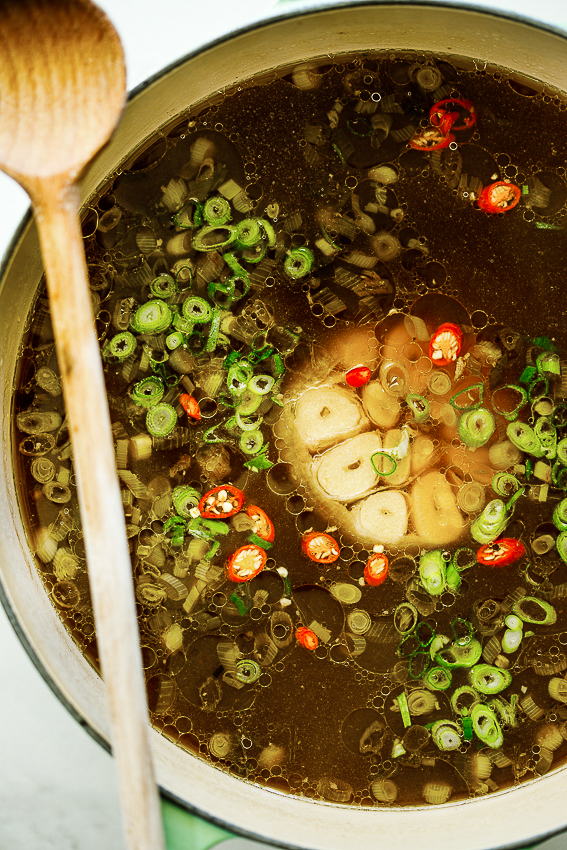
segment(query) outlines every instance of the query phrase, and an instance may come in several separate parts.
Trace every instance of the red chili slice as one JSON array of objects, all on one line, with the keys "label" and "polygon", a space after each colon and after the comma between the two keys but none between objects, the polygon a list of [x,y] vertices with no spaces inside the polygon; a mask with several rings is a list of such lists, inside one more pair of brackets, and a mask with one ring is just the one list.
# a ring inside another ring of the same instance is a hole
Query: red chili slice
[{"label": "red chili slice", "polygon": [[447,147],[455,140],[455,136],[450,133],[443,133],[441,129],[433,126],[429,126],[413,136],[409,141],[409,146],[417,150],[425,150],[430,151],[443,149]]},{"label": "red chili slice", "polygon": [[249,544],[239,548],[230,556],[226,571],[227,576],[231,581],[239,583],[249,581],[259,574],[265,565],[267,560],[267,553],[260,547],[253,544]]},{"label": "red chili slice", "polygon": [[199,503],[199,510],[202,517],[218,519],[221,518],[228,518],[239,512],[243,505],[245,498],[244,493],[232,485],[221,485],[209,491],[204,495]]},{"label": "red chili slice", "polygon": [[368,560],[364,570],[364,578],[367,584],[374,586],[378,586],[382,584],[388,576],[389,568],[389,559],[384,553],[373,553]]},{"label": "red chili slice", "polygon": [[429,346],[429,356],[435,366],[446,366],[456,361],[461,349],[463,335],[459,326],[452,323],[444,323],[438,327],[431,338]]},{"label": "red chili slice", "polygon": [[441,129],[445,134],[450,130],[457,131],[471,129],[476,123],[476,113],[474,105],[470,101],[463,99],[444,99],[435,104],[430,111],[430,120],[431,124]]},{"label": "red chili slice", "polygon": [[303,551],[310,559],[319,563],[331,564],[339,558],[339,545],[332,536],[326,533],[318,532],[311,532],[303,536],[302,545]]},{"label": "red chili slice", "polygon": [[477,561],[484,565],[492,567],[503,567],[511,564],[522,557],[525,553],[525,546],[521,541],[511,538],[501,538],[493,542],[482,546],[477,553]]},{"label": "red chili slice", "polygon": [[318,647],[319,641],[317,635],[311,630],[306,627],[299,627],[296,631],[296,637],[299,643],[307,649],[312,651]]},{"label": "red chili slice", "polygon": [[515,207],[519,202],[521,195],[521,191],[519,187],[514,184],[503,181],[498,181],[483,188],[478,198],[478,205],[483,211],[493,214],[505,212]]},{"label": "red chili slice", "polygon": [[200,409],[198,403],[195,398],[188,394],[182,394],[178,400],[189,417],[199,421],[201,417]]},{"label": "red chili slice", "polygon": [[368,367],[361,365],[348,370],[345,377],[347,383],[352,387],[357,388],[365,385],[370,379],[372,373]]},{"label": "red chili slice", "polygon": [[247,515],[253,520],[255,524],[252,530],[257,536],[269,542],[273,542],[275,535],[274,525],[264,510],[257,506],[248,506],[246,511]]}]

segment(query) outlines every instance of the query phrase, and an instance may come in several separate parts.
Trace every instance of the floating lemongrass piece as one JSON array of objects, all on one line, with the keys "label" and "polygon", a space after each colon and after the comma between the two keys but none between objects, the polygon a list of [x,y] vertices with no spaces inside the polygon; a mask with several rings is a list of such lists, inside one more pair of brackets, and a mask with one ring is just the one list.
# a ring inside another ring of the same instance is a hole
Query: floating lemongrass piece
[{"label": "floating lemongrass piece", "polygon": [[344,440],[368,429],[369,423],[355,396],[338,388],[323,387],[306,391],[297,402],[295,413],[295,424],[299,437],[310,451],[325,449],[340,440]]},{"label": "floating lemongrass piece", "polygon": [[395,236],[387,231],[382,231],[372,237],[371,242],[372,248],[376,256],[382,261],[387,263],[393,261],[398,256],[402,249],[401,243]]},{"label": "floating lemongrass piece", "polygon": [[[549,751],[553,752],[559,748],[563,743],[563,737],[557,725],[553,723],[546,723],[538,729],[536,736],[536,742],[539,746],[547,748]],[[567,685],[567,683],[563,680],[557,680],[562,681]],[[562,702],[566,701],[564,698]]]},{"label": "floating lemongrass piece", "polygon": [[387,393],[380,381],[370,381],[364,387],[362,393],[362,399],[365,412],[368,417],[379,427],[385,429],[391,428],[395,425],[401,414],[401,405],[399,400],[391,394]]},{"label": "floating lemongrass piece", "polygon": [[407,703],[410,714],[417,716],[430,714],[435,710],[437,703],[437,699],[433,693],[429,690],[418,689],[411,692],[407,698]]},{"label": "floating lemongrass piece", "polygon": [[545,714],[544,709],[537,705],[529,694],[520,700],[520,706],[530,719],[536,721],[541,719]]},{"label": "floating lemongrass piece", "polygon": [[352,438],[327,451],[320,457],[313,461],[313,475],[318,484],[326,494],[337,501],[348,502],[366,495],[377,483],[378,475],[372,459],[382,446],[382,441],[378,432],[369,432]]},{"label": "floating lemongrass piece", "polygon": [[455,495],[444,475],[437,471],[432,471],[427,473],[413,485],[411,493],[411,502],[413,510],[413,520],[417,534],[427,540],[429,545],[446,545],[457,539],[462,533],[465,527],[465,523],[457,505]]},{"label": "floating lemongrass piece", "polygon": [[[134,462],[137,462],[148,459],[152,453],[152,439],[149,435],[143,434],[139,434],[129,440],[128,445],[128,451],[131,458]],[[118,446],[117,448],[117,458],[118,456]]]},{"label": "floating lemongrass piece", "polygon": [[398,542],[407,531],[408,515],[407,501],[403,494],[394,490],[387,490],[370,496],[357,505],[353,510],[356,525],[364,536],[371,536],[377,543],[390,544]]}]

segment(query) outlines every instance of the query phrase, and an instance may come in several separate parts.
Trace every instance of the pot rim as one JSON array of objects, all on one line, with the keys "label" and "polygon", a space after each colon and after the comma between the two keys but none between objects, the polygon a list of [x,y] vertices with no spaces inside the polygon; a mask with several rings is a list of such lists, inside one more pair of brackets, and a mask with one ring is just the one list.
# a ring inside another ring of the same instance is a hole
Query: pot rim
[{"label": "pot rim", "polygon": [[[301,4],[227,34],[182,57],[135,87],[129,94],[128,107],[149,89],[192,61],[201,58],[214,49],[236,40],[294,20],[346,10],[351,13],[358,9],[370,8],[383,9],[416,8],[479,14],[485,18],[493,18],[533,28],[565,40],[567,35],[563,30],[516,14],[465,4],[435,0],[363,0],[352,3],[341,0],[329,0],[329,2]],[[0,599],[14,628],[32,661],[44,679],[76,720],[106,749],[110,749],[108,742],[92,722],[86,719],[56,682],[15,613],[15,608],[0,575]],[[191,803],[169,788],[162,788],[164,795],[190,811],[235,833],[284,847],[300,847],[298,843],[286,843],[277,837],[265,836],[245,826],[235,824],[230,816],[224,817],[217,813],[211,813],[198,804]],[[380,815],[374,815],[374,827],[379,826],[378,819],[400,821],[403,815],[413,815],[419,820],[414,837],[418,840],[428,820],[437,820],[439,826],[444,819],[441,813],[469,806],[474,802],[480,819],[483,812],[480,807],[485,802],[483,798],[472,801],[462,801],[437,807],[439,818],[430,817],[427,813],[433,813],[432,807],[414,807],[410,809],[388,810],[380,809]],[[315,803],[264,789],[254,789],[291,802],[290,808],[301,808],[307,817],[317,811],[341,812],[345,819],[347,837],[350,818],[357,811],[320,802]],[[13,259],[33,224],[29,210],[15,234],[0,267],[0,281],[4,282]],[[540,833],[537,837],[514,837],[513,845],[533,841],[540,841],[562,830],[564,825]],[[530,789],[542,782],[548,783],[551,777],[542,777],[529,782]],[[119,134],[118,130],[108,148],[114,149]],[[493,846],[506,847],[512,846],[505,841]],[[240,785],[252,788],[240,780],[231,779]],[[497,794],[501,802],[508,792]],[[511,789],[517,796],[523,789]],[[109,152],[106,148],[102,155],[103,160]],[[156,732],[153,740],[160,739]],[[413,47],[406,50],[418,50]]]}]

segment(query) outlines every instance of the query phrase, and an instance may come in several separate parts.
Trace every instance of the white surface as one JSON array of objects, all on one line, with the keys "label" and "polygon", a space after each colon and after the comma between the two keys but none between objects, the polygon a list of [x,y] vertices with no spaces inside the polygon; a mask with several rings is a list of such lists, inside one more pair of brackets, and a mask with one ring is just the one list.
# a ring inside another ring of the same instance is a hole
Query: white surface
[{"label": "white surface", "polygon": [[[78,850],[124,850],[112,759],[88,735],[57,700],[33,666],[14,633],[4,613],[0,610],[0,819],[0,850]],[[99,0],[99,4],[107,13],[119,31],[126,51],[129,87],[134,86],[163,67],[209,40],[272,13],[278,0],[162,0]],[[567,3],[563,0],[477,0],[473,5],[513,12],[567,29]],[[28,205],[27,196],[10,180],[0,173],[0,254],[4,253],[16,228]],[[264,846],[238,838],[223,845],[226,850],[257,850]],[[541,845],[542,850],[567,850],[567,838],[561,836]],[[293,9],[293,1],[281,5],[282,11]]]}]

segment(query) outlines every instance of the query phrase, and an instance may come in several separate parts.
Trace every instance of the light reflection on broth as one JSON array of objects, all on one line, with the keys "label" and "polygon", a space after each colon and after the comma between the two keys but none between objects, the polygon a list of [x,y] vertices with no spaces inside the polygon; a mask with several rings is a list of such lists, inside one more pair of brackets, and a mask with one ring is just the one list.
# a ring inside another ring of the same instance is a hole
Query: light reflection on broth
[{"label": "light reflection on broth", "polygon": [[[289,70],[267,85],[247,84],[167,127],[91,200],[84,234],[130,544],[151,716],[155,727],[179,746],[250,782],[332,803],[382,806],[433,804],[496,792],[562,765],[565,754],[567,639],[564,491],[567,487],[567,389],[560,295],[565,265],[564,100],[556,92],[544,97],[485,69],[467,73],[443,58],[374,54]],[[99,667],[71,458],[47,302],[41,292],[23,346],[16,409],[18,470],[26,490],[22,503],[42,580],[65,625],[92,664]]]}]

